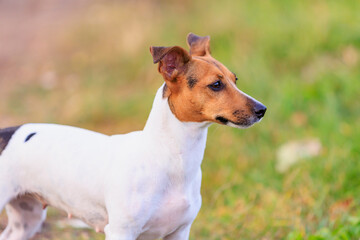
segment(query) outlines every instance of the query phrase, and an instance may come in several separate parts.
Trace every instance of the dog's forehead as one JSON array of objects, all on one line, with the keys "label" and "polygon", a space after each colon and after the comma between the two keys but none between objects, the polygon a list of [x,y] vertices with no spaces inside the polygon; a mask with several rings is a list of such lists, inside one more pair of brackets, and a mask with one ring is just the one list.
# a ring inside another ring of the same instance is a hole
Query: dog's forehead
[{"label": "dog's forehead", "polygon": [[224,77],[229,76],[227,75],[232,75],[232,72],[228,70],[228,68],[214,58],[210,56],[205,56],[207,57],[193,57],[193,60],[196,62],[197,72],[201,74],[217,75],[221,75]]}]

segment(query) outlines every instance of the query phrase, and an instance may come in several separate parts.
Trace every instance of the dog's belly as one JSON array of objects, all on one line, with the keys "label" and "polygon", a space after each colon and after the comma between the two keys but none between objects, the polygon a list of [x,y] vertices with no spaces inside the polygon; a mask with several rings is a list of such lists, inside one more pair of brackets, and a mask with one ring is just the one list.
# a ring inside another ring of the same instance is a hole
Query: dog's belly
[{"label": "dog's belly", "polygon": [[99,231],[103,232],[105,227],[108,223],[108,216],[104,206],[102,206],[88,202],[84,202],[81,207],[78,204],[74,206],[62,205],[56,204],[56,208],[65,210],[66,211],[71,215],[75,217],[80,219],[97,231],[99,232]]},{"label": "dog's belly", "polygon": [[59,195],[55,194],[49,194],[29,193],[24,194],[37,200],[42,204],[44,208],[48,206],[54,207],[67,213],[69,217],[74,217],[80,219],[98,231],[103,231],[105,227],[108,223],[108,215],[105,206],[89,196],[84,195],[84,199],[79,201],[80,200],[70,200],[64,196]]},{"label": "dog's belly", "polygon": [[104,232],[104,229],[105,227],[108,223],[108,216],[106,212],[102,209],[97,208],[93,208],[93,209],[87,211],[81,212],[75,215],[75,216],[80,218],[80,219],[86,223],[98,232]]}]

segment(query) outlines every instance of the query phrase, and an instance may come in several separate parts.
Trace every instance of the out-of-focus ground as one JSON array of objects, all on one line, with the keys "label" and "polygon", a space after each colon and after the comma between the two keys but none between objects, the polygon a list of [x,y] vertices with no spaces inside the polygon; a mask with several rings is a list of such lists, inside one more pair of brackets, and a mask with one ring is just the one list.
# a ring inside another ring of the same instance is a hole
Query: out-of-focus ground
[{"label": "out-of-focus ground", "polygon": [[[42,79],[51,78],[51,73],[47,71],[52,68],[57,48],[56,47],[57,39],[68,29],[67,25],[71,23],[84,6],[87,6],[84,1],[54,1],[32,0],[27,1],[15,0],[0,1],[0,94],[3,99],[7,99],[12,92],[24,85],[39,81],[39,74],[43,74]],[[3,114],[0,121],[2,126],[9,124],[14,120],[7,114]],[[1,101],[1,109],[6,108],[7,101]]]},{"label": "out-of-focus ground", "polygon": [[[359,239],[360,235],[360,160],[360,103],[359,99],[360,89],[360,1],[354,1],[204,1],[88,1],[0,0],[0,128],[30,122],[47,122],[73,125],[110,134],[122,133],[141,129],[144,125],[151,108],[153,98],[162,81],[149,53],[149,45],[178,45],[186,47],[185,38],[190,31],[200,35],[211,35],[212,54],[239,76],[238,87],[267,105],[268,111],[262,122],[249,129],[241,130],[216,125],[210,128],[203,166],[203,206],[192,228],[190,239]],[[66,214],[50,208],[47,222],[42,232],[33,239],[104,239],[103,235],[86,230],[62,226]],[[0,218],[0,228],[4,229],[6,218],[3,212]]]}]

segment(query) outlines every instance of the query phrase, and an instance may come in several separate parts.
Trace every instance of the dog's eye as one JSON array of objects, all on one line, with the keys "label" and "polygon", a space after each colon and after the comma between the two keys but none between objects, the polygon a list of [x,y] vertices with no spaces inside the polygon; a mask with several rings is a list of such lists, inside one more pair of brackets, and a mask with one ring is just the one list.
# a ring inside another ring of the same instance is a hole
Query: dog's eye
[{"label": "dog's eye", "polygon": [[213,90],[214,91],[219,91],[223,89],[224,85],[220,80],[217,81],[209,85],[209,88]]},{"label": "dog's eye", "polygon": [[235,83],[237,83],[238,78],[234,72],[233,74],[235,78]]}]

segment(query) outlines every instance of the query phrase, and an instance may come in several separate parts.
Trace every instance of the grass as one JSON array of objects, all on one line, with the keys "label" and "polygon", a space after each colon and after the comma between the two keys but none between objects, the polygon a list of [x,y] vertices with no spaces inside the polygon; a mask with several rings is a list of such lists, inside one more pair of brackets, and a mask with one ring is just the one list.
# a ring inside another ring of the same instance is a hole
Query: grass
[{"label": "grass", "polygon": [[[360,1],[229,1],[199,1],[115,2],[111,1],[91,4],[57,33],[57,39],[53,44],[53,56],[35,67],[34,75],[27,76],[30,80],[9,89],[0,112],[1,116],[11,117],[11,124],[26,122],[53,122],[78,126],[111,134],[122,133],[142,128],[150,111],[155,91],[162,83],[148,51],[150,45],[179,45],[185,47],[185,36],[190,31],[200,35],[211,35],[211,45],[213,56],[222,62],[239,76],[238,88],[267,104],[268,112],[262,122],[247,130],[232,129],[220,126],[211,126],[203,166],[203,182],[202,186],[203,206],[193,226],[190,239],[285,239],[289,240],[360,239],[360,177],[360,124],[360,27]],[[276,172],[276,151],[283,143],[302,139],[317,138],[323,146],[319,155],[297,163],[284,173]],[[64,231],[57,229],[55,221],[63,216],[55,211],[49,216],[50,224],[38,238],[61,239],[104,239],[93,232],[68,229]],[[49,72],[55,74],[55,85],[49,88],[47,84],[53,80],[45,78]]]}]

